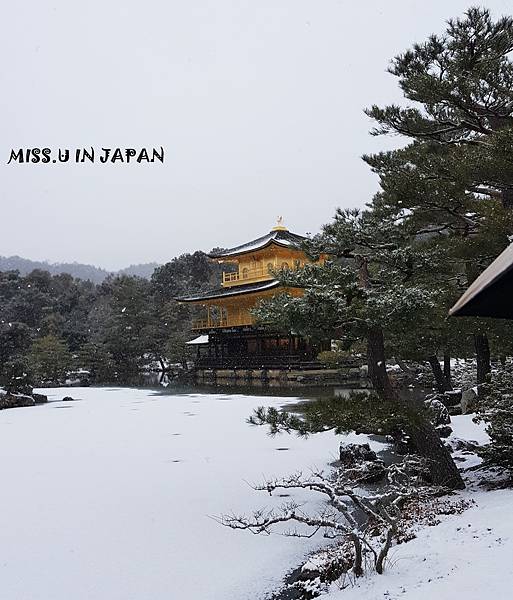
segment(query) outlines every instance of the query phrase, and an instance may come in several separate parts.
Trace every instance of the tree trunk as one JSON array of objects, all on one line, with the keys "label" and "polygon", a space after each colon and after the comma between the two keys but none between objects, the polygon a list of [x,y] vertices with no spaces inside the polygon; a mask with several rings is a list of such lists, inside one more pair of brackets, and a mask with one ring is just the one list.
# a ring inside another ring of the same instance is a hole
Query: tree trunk
[{"label": "tree trunk", "polygon": [[431,477],[434,484],[448,487],[452,489],[464,489],[465,485],[448,449],[443,443],[435,428],[429,420],[423,417],[422,413],[419,411],[418,418],[413,417],[410,421],[406,432],[409,435],[419,454],[427,459]]},{"label": "tree trunk", "polygon": [[438,391],[442,393],[453,389],[450,383],[447,379],[443,372],[438,359],[437,355],[433,355],[427,358],[429,363],[430,363],[437,387]]},{"label": "tree trunk", "polygon": [[[486,333],[474,333],[474,343],[477,360],[477,383],[479,384],[486,381],[486,377],[491,370],[490,359],[490,353],[488,339]],[[468,261],[465,264],[465,269],[467,277],[467,281],[468,285],[471,285],[478,275],[475,264]]]},{"label": "tree trunk", "polygon": [[477,384],[485,383],[487,376],[491,371],[490,354],[489,344],[487,336],[485,333],[474,334],[474,342],[477,360]]},{"label": "tree trunk", "polygon": [[[380,327],[374,327],[369,330],[367,337],[367,352],[369,376],[376,392],[385,400],[396,406],[402,413],[406,414],[406,421],[405,430],[420,455],[427,459],[432,481],[435,485],[445,486],[454,489],[461,489],[465,487],[463,480],[448,450],[441,440],[434,426],[430,421],[421,402],[410,399],[403,402],[393,387],[387,373],[386,368],[383,331]],[[438,367],[441,371],[439,363]]]},{"label": "tree trunk", "polygon": [[513,208],[513,188],[508,187],[501,190],[502,194],[502,204],[503,208],[508,209],[510,209],[509,210]]},{"label": "tree trunk", "polygon": [[443,360],[443,372],[446,379],[446,380],[450,386],[450,389],[453,389],[452,383],[451,368],[451,358],[449,354],[448,353],[444,353]]},{"label": "tree trunk", "polygon": [[380,551],[376,561],[375,567],[378,574],[383,574],[384,570],[384,564],[396,533],[396,526],[391,526],[387,531],[385,542]]},{"label": "tree trunk", "polygon": [[354,545],[355,553],[355,558],[353,567],[353,571],[356,577],[359,577],[363,575],[363,562],[362,545],[360,540],[356,534],[351,534],[350,537]]},{"label": "tree trunk", "polygon": [[387,399],[392,399],[395,394],[389,377],[386,370],[386,365],[384,347],[384,338],[382,329],[379,327],[374,327],[369,330],[367,336],[367,356],[369,377],[375,390],[378,394],[382,395]]}]

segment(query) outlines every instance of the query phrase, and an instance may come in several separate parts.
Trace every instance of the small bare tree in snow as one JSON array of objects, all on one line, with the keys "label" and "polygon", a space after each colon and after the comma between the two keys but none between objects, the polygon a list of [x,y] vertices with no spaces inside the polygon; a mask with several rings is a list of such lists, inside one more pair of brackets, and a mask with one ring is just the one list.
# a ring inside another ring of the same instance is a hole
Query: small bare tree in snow
[{"label": "small bare tree in snow", "polygon": [[[292,500],[277,508],[257,510],[250,516],[224,515],[217,520],[229,528],[249,531],[254,534],[270,534],[275,531],[287,536],[312,537],[321,530],[324,537],[352,543],[353,555],[351,570],[357,578],[362,575],[367,564],[380,575],[384,570],[388,553],[399,530],[401,519],[401,510],[407,500],[442,493],[442,489],[419,485],[419,459],[409,458],[403,463],[387,468],[387,482],[379,492],[367,495],[357,490],[358,482],[347,477],[344,470],[336,470],[329,478],[322,472],[313,472],[309,477],[299,473],[283,479],[275,479],[253,487],[257,490],[267,492],[271,495],[276,492],[286,490],[307,490],[325,497],[326,501],[324,508],[312,514],[305,509],[305,504]],[[415,463],[416,474],[412,475],[412,464]]]}]

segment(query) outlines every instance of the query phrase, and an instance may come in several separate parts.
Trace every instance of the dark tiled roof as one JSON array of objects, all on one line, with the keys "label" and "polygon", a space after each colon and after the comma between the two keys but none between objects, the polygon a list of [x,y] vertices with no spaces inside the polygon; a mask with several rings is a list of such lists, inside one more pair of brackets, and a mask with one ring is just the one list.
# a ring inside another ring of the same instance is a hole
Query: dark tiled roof
[{"label": "dark tiled roof", "polygon": [[220,288],[210,292],[206,292],[200,295],[176,298],[176,300],[183,302],[191,302],[212,299],[222,298],[232,296],[236,296],[249,293],[258,292],[278,287],[281,284],[275,280],[269,280],[271,281],[266,281],[228,287],[224,288]]},{"label": "dark tiled roof", "polygon": [[259,250],[268,246],[273,243],[280,246],[290,248],[299,248],[306,237],[284,230],[273,230],[265,235],[252,241],[246,243],[233,248],[209,254],[210,258],[220,258],[233,256],[253,251]]}]

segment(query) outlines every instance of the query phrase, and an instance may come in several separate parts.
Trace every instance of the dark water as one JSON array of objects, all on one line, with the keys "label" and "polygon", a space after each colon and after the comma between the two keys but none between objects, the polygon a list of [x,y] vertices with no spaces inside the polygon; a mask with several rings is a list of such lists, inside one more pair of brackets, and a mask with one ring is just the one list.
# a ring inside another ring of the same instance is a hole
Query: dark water
[{"label": "dark water", "polygon": [[152,390],[163,395],[207,394],[218,394],[234,395],[238,394],[251,396],[274,397],[289,397],[305,400],[321,398],[346,397],[355,388],[336,386],[313,386],[285,387],[281,385],[262,385],[259,381],[252,384],[235,384],[225,385],[186,383],[177,381],[161,373],[148,373],[98,386],[96,383],[94,387],[129,387]]}]

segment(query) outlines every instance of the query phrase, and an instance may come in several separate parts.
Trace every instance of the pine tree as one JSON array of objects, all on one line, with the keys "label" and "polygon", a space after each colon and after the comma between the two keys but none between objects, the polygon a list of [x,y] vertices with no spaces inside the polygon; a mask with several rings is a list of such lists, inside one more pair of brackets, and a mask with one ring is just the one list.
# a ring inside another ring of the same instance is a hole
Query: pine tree
[{"label": "pine tree", "polygon": [[97,342],[87,342],[80,349],[78,357],[78,365],[88,370],[93,381],[99,381],[103,382],[112,380],[114,368],[113,358],[105,345]]},{"label": "pine tree", "polygon": [[471,7],[462,18],[449,20],[445,34],[439,36],[433,35],[424,43],[418,44],[393,60],[389,72],[395,76],[406,99],[412,103],[405,107],[393,105],[382,108],[374,106],[366,112],[378,123],[374,131],[376,135],[397,133],[422,143],[451,150],[442,154],[445,162],[438,167],[449,182],[467,181],[469,191],[482,194],[489,198],[499,198],[506,207],[513,207],[513,176],[511,155],[513,118],[513,65],[509,56],[513,48],[513,17],[503,17],[494,23],[488,9]]},{"label": "pine tree", "polygon": [[[384,219],[382,214],[372,211],[338,210],[333,223],[324,226],[322,233],[311,241],[307,249],[312,256],[326,253],[334,260],[322,266],[311,266],[295,272],[281,272],[280,277],[283,286],[300,286],[306,290],[302,297],[293,299],[287,296],[279,296],[263,304],[256,313],[261,320],[269,324],[285,324],[302,333],[314,332],[314,328],[323,322],[325,330],[366,340],[369,373],[374,389],[383,400],[407,417],[405,421],[408,433],[420,454],[429,458],[433,481],[457,488],[463,486],[461,476],[419,402],[412,411],[412,403],[404,400],[393,387],[386,369],[387,336],[392,332],[398,340],[405,332],[418,336],[423,324],[431,331],[431,320],[435,311],[440,290],[433,290],[430,280],[440,267],[433,252],[427,255],[422,248],[410,243],[403,226],[394,219]],[[433,353],[431,348],[425,348],[426,358]]]},{"label": "pine tree", "polygon": [[103,286],[109,294],[109,313],[104,327],[102,338],[108,351],[112,356],[115,364],[119,372],[126,374],[136,373],[144,362],[147,346],[144,331],[152,323],[152,306],[150,285],[148,281],[136,277],[120,276],[104,282]]},{"label": "pine tree", "polygon": [[[406,213],[410,235],[434,241],[445,252],[447,261],[454,265],[452,276],[456,282],[454,301],[508,244],[513,227],[513,88],[513,64],[509,57],[513,44],[513,19],[505,17],[493,23],[488,10],[472,8],[460,19],[450,20],[444,36],[434,36],[394,59],[389,71],[395,76],[407,100],[414,103],[404,107],[394,105],[383,108],[374,106],[366,112],[378,123],[373,133],[377,135],[397,133],[412,140],[406,148],[363,157],[380,177],[382,191],[373,202],[379,210],[393,214]],[[465,336],[471,336],[477,358],[477,382],[483,382],[490,371],[490,331],[494,326],[484,320],[467,320],[458,326]]]},{"label": "pine tree", "polygon": [[4,388],[7,393],[11,393],[32,394],[35,381],[34,374],[30,364],[26,357],[17,356],[11,358],[0,365],[0,383]]},{"label": "pine tree", "polygon": [[55,382],[62,381],[65,377],[72,364],[72,358],[65,341],[51,334],[35,340],[29,354],[30,363],[38,377],[42,380],[49,380]]}]

